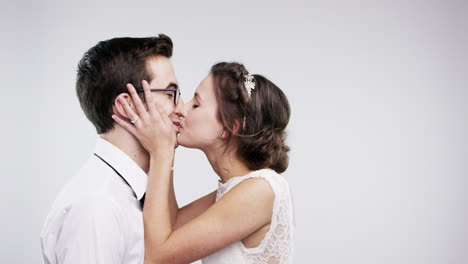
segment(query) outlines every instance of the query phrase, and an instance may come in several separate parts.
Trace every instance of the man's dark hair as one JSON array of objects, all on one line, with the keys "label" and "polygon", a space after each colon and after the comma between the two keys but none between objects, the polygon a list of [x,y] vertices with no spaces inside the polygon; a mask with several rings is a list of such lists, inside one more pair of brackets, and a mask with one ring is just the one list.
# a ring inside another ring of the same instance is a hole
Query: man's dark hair
[{"label": "man's dark hair", "polygon": [[148,58],[159,56],[163,56],[169,58],[172,56],[173,46],[172,40],[166,35],[161,34],[157,37],[137,38],[114,38],[109,40],[101,41],[96,45],[88,50],[78,64],[76,87],[77,95],[81,106],[86,116],[95,127],[98,134],[106,133],[113,128],[114,124],[112,117],[112,107],[116,97],[120,94],[128,92],[125,84],[130,83],[137,87],[141,87],[142,80],[147,80],[149,83],[154,77],[148,69],[147,64]]}]

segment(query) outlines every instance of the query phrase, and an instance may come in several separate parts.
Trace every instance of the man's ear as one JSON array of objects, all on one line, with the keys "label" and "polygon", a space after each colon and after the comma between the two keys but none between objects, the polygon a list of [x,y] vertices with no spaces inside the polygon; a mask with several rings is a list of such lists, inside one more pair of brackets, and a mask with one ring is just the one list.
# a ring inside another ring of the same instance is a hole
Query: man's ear
[{"label": "man's ear", "polygon": [[130,95],[126,93],[120,93],[115,99],[114,104],[115,108],[114,109],[114,113],[122,117],[129,119],[128,115],[122,105],[119,100],[120,100],[124,101],[128,103],[132,109],[134,109],[132,105],[132,99]]}]

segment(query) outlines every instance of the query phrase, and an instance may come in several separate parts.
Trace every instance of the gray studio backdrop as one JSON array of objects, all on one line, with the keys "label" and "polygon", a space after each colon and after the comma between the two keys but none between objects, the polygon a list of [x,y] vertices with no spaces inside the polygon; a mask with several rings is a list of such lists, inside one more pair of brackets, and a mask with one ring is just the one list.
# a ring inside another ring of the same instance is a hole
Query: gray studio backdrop
[{"label": "gray studio backdrop", "polygon": [[[270,77],[289,97],[293,113],[289,124],[290,166],[284,176],[290,183],[295,199],[297,220],[296,263],[360,263],[457,264],[468,263],[467,200],[466,194],[468,169],[467,120],[468,107],[467,54],[468,40],[467,1],[301,1],[211,1],[41,1],[1,3],[1,74],[2,86],[1,169],[2,173],[0,263],[41,263],[39,236],[46,215],[57,193],[93,150],[96,136],[93,128],[84,117],[75,96],[74,86],[77,63],[86,50],[101,40],[119,36],[147,36],[165,32],[175,41],[174,65],[183,91],[183,98],[187,100],[213,63],[223,60],[235,60],[245,63],[249,70]],[[217,187],[217,179],[201,152],[182,148],[177,151],[175,187],[179,203],[183,205]]]}]

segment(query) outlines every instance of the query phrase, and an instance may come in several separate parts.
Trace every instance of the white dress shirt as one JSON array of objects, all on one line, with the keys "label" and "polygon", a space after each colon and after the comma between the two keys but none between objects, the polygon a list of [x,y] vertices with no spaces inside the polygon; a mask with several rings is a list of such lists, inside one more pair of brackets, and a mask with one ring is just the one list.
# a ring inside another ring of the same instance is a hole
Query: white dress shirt
[{"label": "white dress shirt", "polygon": [[47,218],[41,234],[41,240],[44,263],[49,264],[63,263],[67,264],[78,263],[82,264],[103,263],[109,264],[120,263],[143,263],[144,257],[144,246],[142,208],[139,201],[145,194],[147,183],[147,174],[128,156],[117,147],[103,139],[99,138],[97,142],[94,154],[90,157],[71,181],[64,188],[57,197]]}]

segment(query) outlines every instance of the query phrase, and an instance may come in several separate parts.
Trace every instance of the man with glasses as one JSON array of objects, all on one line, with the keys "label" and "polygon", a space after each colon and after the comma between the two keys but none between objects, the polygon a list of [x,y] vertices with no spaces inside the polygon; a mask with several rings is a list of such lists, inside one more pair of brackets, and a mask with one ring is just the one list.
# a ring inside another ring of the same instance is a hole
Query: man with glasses
[{"label": "man with glasses", "polygon": [[[47,218],[41,234],[41,240],[44,263],[144,263],[144,247],[142,209],[147,182],[147,172],[149,168],[149,155],[132,135],[113,121],[112,114],[129,119],[126,113],[116,101],[124,99],[131,103],[131,98],[127,91],[126,84],[130,83],[141,90],[143,80],[148,81],[155,99],[163,108],[178,129],[179,119],[173,112],[179,103],[180,93],[174,71],[170,60],[173,46],[171,39],[163,34],[157,37],[141,38],[116,38],[100,42],[85,53],[78,66],[76,90],[79,101],[86,116],[96,129],[98,137],[95,149],[83,166],[57,197]],[[172,206],[178,208],[174,198]],[[139,120],[131,120],[134,124]]]}]

